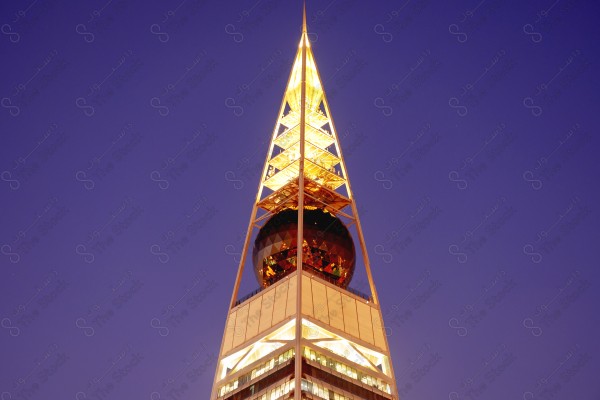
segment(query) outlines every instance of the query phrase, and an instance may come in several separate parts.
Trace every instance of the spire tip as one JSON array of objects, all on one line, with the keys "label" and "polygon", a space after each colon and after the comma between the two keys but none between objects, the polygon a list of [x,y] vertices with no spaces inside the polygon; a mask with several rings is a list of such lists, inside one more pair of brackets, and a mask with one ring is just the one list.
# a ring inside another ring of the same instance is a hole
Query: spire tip
[{"label": "spire tip", "polygon": [[302,32],[305,33],[307,32],[306,17],[306,1],[303,1],[303,19]]}]

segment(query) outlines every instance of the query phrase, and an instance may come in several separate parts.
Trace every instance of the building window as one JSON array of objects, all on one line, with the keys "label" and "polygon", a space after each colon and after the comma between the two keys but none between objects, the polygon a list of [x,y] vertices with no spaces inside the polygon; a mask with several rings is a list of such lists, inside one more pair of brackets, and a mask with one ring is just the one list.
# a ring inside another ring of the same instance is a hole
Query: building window
[{"label": "building window", "polygon": [[391,388],[386,382],[378,378],[373,377],[355,369],[330,357],[326,356],[304,346],[303,353],[305,358],[309,360],[316,361],[322,365],[334,371],[338,374],[344,375],[356,380],[360,380],[364,384],[374,387],[391,395]]}]

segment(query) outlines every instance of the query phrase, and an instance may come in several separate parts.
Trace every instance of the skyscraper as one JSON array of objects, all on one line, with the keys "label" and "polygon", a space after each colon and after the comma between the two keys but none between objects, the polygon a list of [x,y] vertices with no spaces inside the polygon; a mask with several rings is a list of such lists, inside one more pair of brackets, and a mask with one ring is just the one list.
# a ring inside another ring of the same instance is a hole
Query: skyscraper
[{"label": "skyscraper", "polygon": [[[309,399],[398,399],[387,339],[361,226],[336,130],[310,45],[304,11],[301,38],[271,139],[253,207],[227,318],[210,399],[242,400]],[[252,237],[254,238],[252,260],[260,288],[248,295],[237,297]],[[370,296],[349,287],[357,261],[352,229],[362,256],[357,263],[365,268]]]}]

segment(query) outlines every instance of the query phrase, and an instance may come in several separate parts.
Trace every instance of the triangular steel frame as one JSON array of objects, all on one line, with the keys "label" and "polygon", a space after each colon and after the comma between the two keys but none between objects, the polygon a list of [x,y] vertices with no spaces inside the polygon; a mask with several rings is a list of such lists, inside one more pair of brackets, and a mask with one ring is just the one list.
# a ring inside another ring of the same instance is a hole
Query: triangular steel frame
[{"label": "triangular steel frame", "polygon": [[[264,164],[250,218],[229,306],[229,312],[239,304],[238,295],[250,244],[255,229],[260,229],[262,222],[283,208],[296,208],[298,212],[297,244],[303,242],[303,218],[305,206],[323,208],[333,214],[344,217],[355,226],[370,291],[372,302],[376,307],[382,320],[381,310],[359,217],[337,133],[326,96],[314,58],[308,36],[306,20],[306,9],[304,4],[303,13],[302,32],[298,50],[287,84]],[[302,337],[302,274],[302,267],[291,273],[296,275],[296,338]],[[302,340],[295,340],[295,377],[294,400],[301,400]],[[398,399],[396,384],[391,359],[392,399]],[[296,265],[303,265],[302,251],[298,251]],[[217,373],[216,373],[211,398],[216,398]],[[306,154],[308,148],[318,154],[314,157]],[[386,335],[385,346],[389,358],[389,347]],[[323,156],[329,161],[329,165],[322,165]],[[298,119],[297,125],[288,121]],[[219,351],[222,356],[223,342]],[[280,152],[274,155],[276,148]],[[349,206],[350,212],[344,211]],[[298,142],[295,135],[299,135]]]}]

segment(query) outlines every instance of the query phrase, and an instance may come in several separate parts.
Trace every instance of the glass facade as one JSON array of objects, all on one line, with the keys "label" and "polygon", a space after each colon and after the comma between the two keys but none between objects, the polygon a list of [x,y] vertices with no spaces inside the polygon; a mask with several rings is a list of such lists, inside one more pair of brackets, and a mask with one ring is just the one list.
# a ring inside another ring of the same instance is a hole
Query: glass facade
[{"label": "glass facade", "polygon": [[268,389],[266,393],[260,394],[255,397],[248,398],[250,400],[271,400],[286,399],[290,397],[286,396],[294,389],[295,384],[293,380],[290,380],[274,388]]},{"label": "glass facade", "polygon": [[310,393],[322,399],[329,400],[354,400],[353,398],[347,397],[338,393],[334,392],[320,384],[307,380],[303,379],[301,385],[302,391]]},{"label": "glass facade", "polygon": [[304,338],[311,339],[315,346],[321,347],[368,369],[372,369],[377,372],[382,372],[386,375],[391,377],[391,370],[389,366],[389,361],[387,356],[379,352],[370,349],[350,341],[319,326],[305,319],[302,319],[303,327],[302,335]]},{"label": "glass facade", "polygon": [[[366,385],[373,387],[387,393],[391,393],[389,384],[380,379],[364,373],[339,361],[307,347],[303,347],[303,355],[305,359],[315,362],[337,373],[337,375],[342,375],[361,382]],[[221,398],[241,387],[247,383],[256,379],[285,364],[294,357],[294,349],[290,349],[282,353],[257,366],[247,373],[240,376],[234,380],[221,387],[218,392],[218,397]],[[334,392],[320,384],[303,379],[302,384],[302,389],[324,399],[345,400],[350,398]],[[272,389],[252,399],[263,400],[273,400],[281,398],[293,389],[293,381],[291,381]]]},{"label": "glass facade", "polygon": [[390,385],[378,378],[371,376],[338,361],[330,357],[324,355],[309,348],[305,347],[303,351],[303,354],[306,359],[319,363],[323,366],[335,371],[340,374],[347,376],[353,379],[358,380],[364,384],[378,389],[389,394],[391,393]]},{"label": "glass facade", "polygon": [[219,375],[220,379],[224,379],[228,375],[232,374],[263,358],[268,356],[284,346],[286,341],[293,340],[295,336],[295,318],[275,331],[250,344],[242,349],[222,359],[219,365]]},{"label": "glass facade", "polygon": [[250,372],[240,376],[235,380],[228,383],[220,388],[218,393],[218,397],[222,397],[248,382],[264,374],[285,363],[294,356],[294,349],[289,349],[289,350],[259,365]]}]

